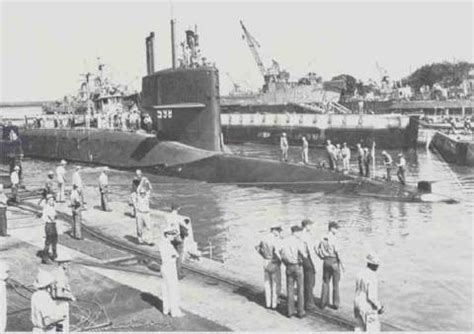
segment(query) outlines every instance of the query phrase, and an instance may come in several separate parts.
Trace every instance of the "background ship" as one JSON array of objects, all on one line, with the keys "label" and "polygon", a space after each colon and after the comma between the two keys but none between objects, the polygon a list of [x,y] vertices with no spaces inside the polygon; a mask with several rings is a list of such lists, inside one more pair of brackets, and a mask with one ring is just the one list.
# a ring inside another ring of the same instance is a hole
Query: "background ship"
[{"label": "background ship", "polygon": [[[312,72],[295,82],[289,82],[290,74],[281,69],[279,63],[273,60],[270,68],[264,66],[258,51],[259,43],[249,32],[241,20],[240,22],[245,39],[264,80],[264,84],[260,92],[252,94],[235,92],[221,98],[222,115],[221,119],[223,135],[226,142],[233,143],[252,142],[270,144],[278,144],[281,133],[285,132],[291,145],[300,145],[303,135],[307,138],[310,146],[323,146],[327,139],[340,143],[347,142],[349,146],[355,147],[357,143],[370,147],[374,141],[381,148],[393,148],[412,147],[417,144],[418,126],[417,118],[396,114],[375,115],[355,114],[348,108],[339,103],[342,92],[345,88],[345,79],[324,82],[316,73]],[[237,92],[239,86],[234,83]]]}]

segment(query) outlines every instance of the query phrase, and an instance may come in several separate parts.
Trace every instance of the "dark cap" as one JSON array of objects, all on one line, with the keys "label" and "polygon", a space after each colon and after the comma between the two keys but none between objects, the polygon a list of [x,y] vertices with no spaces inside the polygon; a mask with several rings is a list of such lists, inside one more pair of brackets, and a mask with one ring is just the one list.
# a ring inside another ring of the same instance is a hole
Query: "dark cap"
[{"label": "dark cap", "polygon": [[339,224],[335,221],[330,221],[328,225],[329,230],[330,229],[333,228],[337,228],[337,229],[339,228]]},{"label": "dark cap", "polygon": [[291,232],[293,233],[302,231],[302,228],[300,227],[301,226],[295,225],[291,227]]},{"label": "dark cap", "polygon": [[282,231],[282,227],[279,225],[274,225],[276,226],[272,226],[270,229],[270,231],[275,231],[273,230],[281,232]]},{"label": "dark cap", "polygon": [[314,222],[310,219],[304,219],[301,224],[301,225],[303,228],[309,225],[312,225]]}]

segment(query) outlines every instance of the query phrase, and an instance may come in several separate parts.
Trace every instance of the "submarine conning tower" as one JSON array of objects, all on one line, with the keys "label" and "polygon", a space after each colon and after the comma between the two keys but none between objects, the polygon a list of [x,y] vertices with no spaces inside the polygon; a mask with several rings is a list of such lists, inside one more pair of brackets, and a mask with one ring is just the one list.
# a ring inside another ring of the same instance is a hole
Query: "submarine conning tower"
[{"label": "submarine conning tower", "polygon": [[[184,60],[179,67],[154,72],[153,67],[148,75],[142,78],[142,108],[150,113],[159,140],[176,141],[199,148],[212,151],[222,151],[219,93],[219,80],[218,71],[215,67],[204,64],[200,65],[193,58],[195,51],[197,39],[193,40],[187,37],[187,49],[189,56],[183,55]],[[153,39],[148,37],[146,41],[147,50],[147,64],[154,64],[153,60],[148,58],[153,55]]]}]

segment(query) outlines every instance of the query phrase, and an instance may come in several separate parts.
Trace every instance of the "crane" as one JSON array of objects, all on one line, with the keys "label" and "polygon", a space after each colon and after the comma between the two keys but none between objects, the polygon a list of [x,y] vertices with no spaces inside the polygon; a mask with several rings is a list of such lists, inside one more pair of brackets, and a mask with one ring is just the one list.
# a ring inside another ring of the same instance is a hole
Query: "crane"
[{"label": "crane", "polygon": [[240,19],[240,23],[243,30],[244,34],[243,38],[246,40],[252,54],[262,75],[265,77],[267,75],[267,71],[264,66],[260,56],[257,50],[260,46],[260,45],[256,39],[252,36],[246,28],[242,21]]}]

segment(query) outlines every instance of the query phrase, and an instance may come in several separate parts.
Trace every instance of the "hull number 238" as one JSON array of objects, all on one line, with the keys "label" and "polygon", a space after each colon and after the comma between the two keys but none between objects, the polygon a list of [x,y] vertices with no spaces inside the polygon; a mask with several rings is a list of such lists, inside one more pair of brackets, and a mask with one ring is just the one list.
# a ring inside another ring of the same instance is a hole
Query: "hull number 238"
[{"label": "hull number 238", "polygon": [[160,119],[171,119],[172,117],[172,110],[168,109],[164,109],[166,110],[157,110],[157,118]]}]

